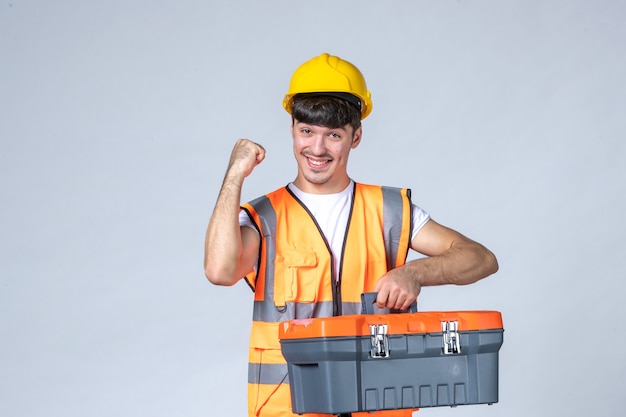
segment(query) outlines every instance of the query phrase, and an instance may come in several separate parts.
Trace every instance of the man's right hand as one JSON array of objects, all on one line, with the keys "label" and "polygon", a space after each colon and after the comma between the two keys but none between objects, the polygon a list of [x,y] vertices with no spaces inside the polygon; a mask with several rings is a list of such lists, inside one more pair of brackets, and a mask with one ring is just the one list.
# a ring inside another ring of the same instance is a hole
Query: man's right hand
[{"label": "man's right hand", "polygon": [[242,181],[246,177],[252,172],[254,168],[264,160],[266,152],[262,146],[254,142],[247,139],[239,139],[236,143],[232,151],[227,172],[227,176],[233,176],[238,178]]}]

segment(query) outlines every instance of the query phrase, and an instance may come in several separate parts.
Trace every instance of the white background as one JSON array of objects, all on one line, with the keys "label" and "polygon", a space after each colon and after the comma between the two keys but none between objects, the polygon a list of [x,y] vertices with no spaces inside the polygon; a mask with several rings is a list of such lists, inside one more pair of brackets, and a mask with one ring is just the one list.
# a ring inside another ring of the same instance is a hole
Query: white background
[{"label": "white background", "polygon": [[494,309],[502,312],[506,330],[500,357],[500,402],[494,405],[422,409],[419,416],[621,416],[626,413],[624,344],[626,144],[626,2],[603,0],[314,1],[154,1],[4,0],[0,5],[0,413],[1,417],[77,416],[244,416],[246,412],[247,347],[252,294],[243,282],[231,288],[213,287],[204,278],[202,264],[204,234],[234,140],[244,136],[264,144],[269,154],[249,179],[243,192],[246,200],[282,186],[295,177],[288,117],[280,105],[292,72],[299,64],[325,51],[359,65],[373,94],[374,111],[364,122],[364,141],[352,154],[350,174],[359,181],[412,188],[414,200],[437,220],[485,244],[499,256],[500,272],[472,286],[425,288],[420,298],[420,310]]}]

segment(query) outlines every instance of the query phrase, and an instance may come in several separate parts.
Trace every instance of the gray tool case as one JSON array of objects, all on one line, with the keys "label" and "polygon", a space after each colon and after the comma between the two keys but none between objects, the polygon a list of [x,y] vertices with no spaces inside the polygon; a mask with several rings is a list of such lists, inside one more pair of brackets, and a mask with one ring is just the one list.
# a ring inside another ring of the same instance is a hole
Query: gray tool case
[{"label": "gray tool case", "polygon": [[292,402],[292,411],[297,414],[316,413],[338,414],[355,412],[496,403],[498,399],[498,354],[503,341],[502,315],[496,311],[457,311],[453,312],[420,312],[401,314],[372,314],[296,320],[281,323],[279,334],[282,352],[288,364],[289,380]]}]

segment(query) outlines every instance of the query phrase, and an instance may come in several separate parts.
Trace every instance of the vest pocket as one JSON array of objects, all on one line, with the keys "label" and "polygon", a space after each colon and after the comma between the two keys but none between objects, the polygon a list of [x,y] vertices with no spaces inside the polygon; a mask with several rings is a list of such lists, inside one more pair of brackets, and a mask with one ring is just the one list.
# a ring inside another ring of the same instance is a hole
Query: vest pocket
[{"label": "vest pocket", "polygon": [[316,301],[318,280],[315,276],[318,263],[318,256],[314,251],[291,248],[284,248],[281,255],[277,257],[277,263],[275,267],[276,272],[274,280],[274,299],[276,307],[284,307],[286,302],[312,302]]}]

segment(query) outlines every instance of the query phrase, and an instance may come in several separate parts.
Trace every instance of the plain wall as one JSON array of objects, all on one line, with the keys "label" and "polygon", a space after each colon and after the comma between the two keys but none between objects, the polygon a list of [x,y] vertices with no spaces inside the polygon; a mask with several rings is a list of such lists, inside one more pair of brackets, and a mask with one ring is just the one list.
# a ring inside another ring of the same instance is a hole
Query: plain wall
[{"label": "plain wall", "polygon": [[61,416],[244,416],[246,412],[247,346],[253,294],[243,282],[227,289],[208,284],[202,269],[204,234],[235,139],[245,136],[266,146],[267,158],[246,182],[243,197],[246,201],[295,179],[288,115],[280,104],[294,68],[324,51],[354,62],[364,73],[373,96],[374,111],[365,121],[363,142],[351,155],[350,173],[357,181],[412,188],[414,201],[432,214],[433,218],[485,244],[499,256],[500,272],[472,286],[423,288],[420,310],[500,309],[506,330],[500,357],[500,402],[494,405],[422,409],[419,416],[577,416],[625,414],[626,361],[622,355],[625,282],[626,100],[626,2],[614,0],[382,1],[145,1],[9,1],[0,4],[0,415],[10,417]]}]

